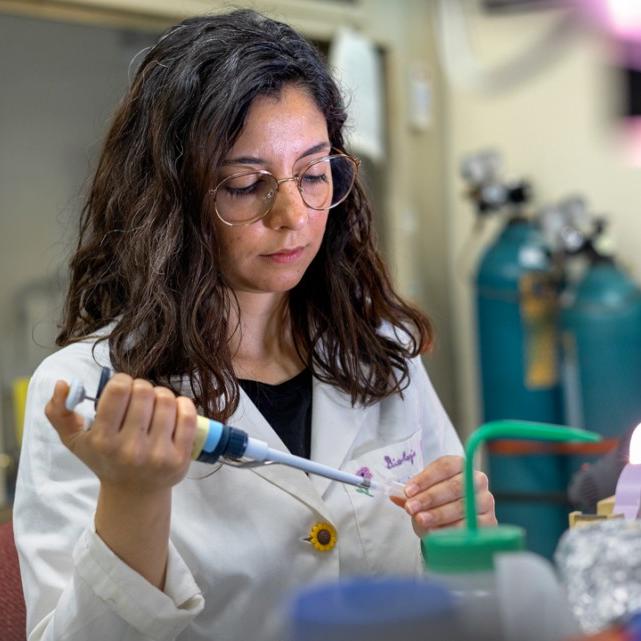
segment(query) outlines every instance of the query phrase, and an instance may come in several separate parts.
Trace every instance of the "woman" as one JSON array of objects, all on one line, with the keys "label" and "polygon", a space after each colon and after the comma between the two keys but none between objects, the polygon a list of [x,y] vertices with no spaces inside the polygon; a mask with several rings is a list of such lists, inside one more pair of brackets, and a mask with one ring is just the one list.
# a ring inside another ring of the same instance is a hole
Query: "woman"
[{"label": "woman", "polygon": [[[461,445],[429,382],[418,355],[431,344],[428,320],[396,295],[373,244],[370,208],[357,177],[358,161],[343,151],[344,111],[339,93],[315,50],[291,28],[248,10],[188,20],[169,30],[147,54],[112,124],[83,214],[58,351],[43,362],[31,379],[14,523],[23,576],[31,640],[280,639],[281,605],[292,591],[312,582],[356,574],[415,573],[421,570],[419,537],[433,528],[459,524],[462,518]],[[276,447],[363,475],[386,475],[406,483],[404,509],[355,489],[279,465],[242,470],[190,462],[197,411],[225,421]],[[81,416],[64,408],[68,379],[79,378],[91,390],[104,364],[117,371],[102,393],[92,429],[85,432]],[[481,523],[496,522],[485,476],[479,474],[477,499]]]}]

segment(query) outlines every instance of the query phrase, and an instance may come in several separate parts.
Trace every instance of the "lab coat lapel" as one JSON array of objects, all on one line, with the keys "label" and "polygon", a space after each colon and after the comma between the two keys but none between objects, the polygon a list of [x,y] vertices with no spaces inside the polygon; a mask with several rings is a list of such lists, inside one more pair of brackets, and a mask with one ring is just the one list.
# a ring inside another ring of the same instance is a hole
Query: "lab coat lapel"
[{"label": "lab coat lapel", "polygon": [[[304,472],[284,465],[277,464],[258,466],[250,469],[250,471],[279,487],[296,498],[306,503],[329,521],[334,522],[318,491]],[[252,437],[267,442],[270,448],[287,451],[286,447],[282,441],[241,387],[239,407],[229,420],[229,424],[244,430]]]},{"label": "lab coat lapel", "polygon": [[[352,406],[350,397],[333,386],[322,382],[314,377],[313,384],[311,458],[316,461],[339,469],[344,462],[368,413],[369,408],[357,406]],[[318,493],[322,496],[332,481],[324,477],[312,475],[311,480]]]}]

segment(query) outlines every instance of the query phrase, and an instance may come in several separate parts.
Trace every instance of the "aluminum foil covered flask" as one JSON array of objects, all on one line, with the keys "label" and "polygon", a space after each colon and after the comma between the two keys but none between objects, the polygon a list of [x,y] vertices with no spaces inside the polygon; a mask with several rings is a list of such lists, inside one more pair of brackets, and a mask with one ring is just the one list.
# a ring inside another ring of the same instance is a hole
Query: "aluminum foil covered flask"
[{"label": "aluminum foil covered flask", "polygon": [[641,506],[641,424],[631,435],[629,461],[624,467],[617,482],[613,515],[624,517],[600,521],[586,526],[568,530],[560,541],[555,557],[557,565],[566,588],[567,597],[574,614],[586,632],[596,632],[623,616],[641,610],[641,522],[639,518]]},{"label": "aluminum foil covered flask", "polygon": [[555,560],[566,589],[567,598],[573,613],[585,632],[598,632],[622,616],[641,610],[641,520],[631,520],[615,519],[602,521],[567,531],[562,538],[556,551]]}]

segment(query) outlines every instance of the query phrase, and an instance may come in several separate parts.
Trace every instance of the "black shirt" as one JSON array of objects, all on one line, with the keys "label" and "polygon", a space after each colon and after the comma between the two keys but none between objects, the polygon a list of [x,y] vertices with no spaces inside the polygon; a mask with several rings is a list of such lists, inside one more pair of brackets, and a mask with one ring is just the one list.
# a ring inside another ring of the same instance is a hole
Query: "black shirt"
[{"label": "black shirt", "polygon": [[310,369],[306,369],[293,378],[277,385],[272,385],[256,381],[240,379],[239,384],[287,447],[291,453],[309,459],[311,449],[312,378]]}]

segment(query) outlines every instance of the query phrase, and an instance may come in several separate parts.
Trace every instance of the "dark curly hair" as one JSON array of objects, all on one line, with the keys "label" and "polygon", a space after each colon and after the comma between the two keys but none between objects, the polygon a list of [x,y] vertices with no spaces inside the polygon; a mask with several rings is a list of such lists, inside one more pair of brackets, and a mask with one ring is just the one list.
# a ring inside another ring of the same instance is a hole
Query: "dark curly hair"
[{"label": "dark curly hair", "polygon": [[[78,245],[70,263],[71,277],[58,344],[62,346],[97,335],[105,326],[114,368],[177,390],[176,377],[188,377],[194,399],[210,416],[224,420],[234,412],[240,395],[229,345],[229,312],[236,303],[220,272],[219,241],[206,195],[224,158],[242,130],[250,105],[259,96],[278,96],[285,84],[305,88],[325,117],[332,147],[343,149],[342,130],[346,116],[341,96],[318,51],[292,28],[248,9],[230,13],[190,18],[169,29],[147,53],[115,115],[81,217]],[[318,379],[331,383],[350,395],[353,403],[367,404],[403,390],[409,381],[407,359],[429,348],[433,336],[426,316],[396,295],[373,240],[371,207],[358,181],[347,199],[330,214],[321,248],[299,284],[289,294],[289,313],[296,350]],[[380,331],[387,324],[393,331]]]}]

